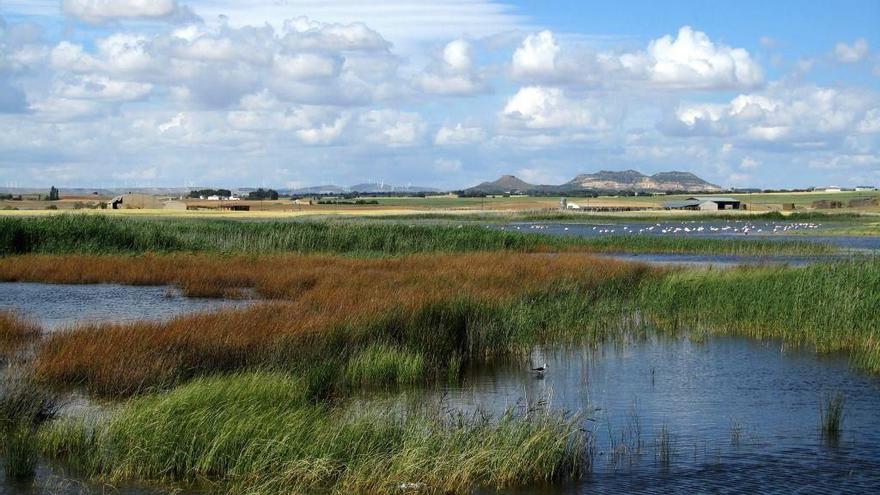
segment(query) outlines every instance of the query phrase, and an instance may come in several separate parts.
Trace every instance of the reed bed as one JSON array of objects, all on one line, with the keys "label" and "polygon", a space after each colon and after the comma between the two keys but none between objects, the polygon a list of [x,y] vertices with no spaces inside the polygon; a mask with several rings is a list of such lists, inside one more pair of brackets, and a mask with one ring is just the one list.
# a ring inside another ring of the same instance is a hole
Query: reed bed
[{"label": "reed bed", "polygon": [[53,217],[0,218],[0,254],[47,253],[63,254],[70,253],[100,254],[162,252],[272,253],[287,252],[310,253],[346,253],[360,255],[391,255],[424,252],[453,252],[491,250],[511,250],[530,251],[562,247],[572,243],[556,238],[497,231],[473,226],[461,227],[414,226],[399,224],[362,224],[319,222],[273,222],[207,220],[114,218],[86,215],[62,215]]},{"label": "reed bed", "polygon": [[[386,259],[360,259],[319,256],[214,257],[187,255],[131,257],[13,257],[0,260],[0,278],[88,282],[98,280],[125,283],[176,283],[186,290],[195,283],[203,296],[208,288],[218,294],[250,288],[268,301],[243,309],[185,316],[166,322],[117,325],[88,325],[47,338],[39,347],[35,363],[36,377],[49,383],[86,387],[93,393],[108,396],[126,396],[169,387],[206,374],[269,366],[314,373],[315,395],[334,395],[347,383],[378,384],[417,383],[446,378],[462,367],[522,355],[527,346],[569,339],[608,338],[623,329],[625,316],[635,311],[664,329],[744,335],[761,339],[776,338],[824,352],[848,351],[858,366],[880,373],[880,314],[880,290],[880,261],[871,259],[816,265],[804,268],[764,267],[712,271],[664,270],[570,254],[481,253],[440,256],[421,255]],[[320,355],[321,367],[309,366]]]},{"label": "reed bed", "polygon": [[330,492],[335,493],[471,493],[476,488],[498,489],[581,476],[589,465],[587,433],[580,429],[578,418],[552,414],[509,414],[499,417],[449,415],[431,408],[402,411],[311,404],[307,384],[286,374],[259,372],[197,380],[167,393],[146,396],[127,403],[116,415],[95,425],[72,420],[55,423],[41,431],[40,443],[46,455],[70,461],[93,475],[112,480],[132,479],[190,483],[208,481],[219,491],[255,494]]},{"label": "reed bed", "polygon": [[0,311],[0,353],[7,353],[15,350],[24,344],[34,341],[40,336],[41,332],[40,328],[34,323],[10,311]]},{"label": "reed bed", "polygon": [[759,339],[781,339],[793,345],[810,347],[821,353],[849,352],[857,366],[872,372],[880,371],[880,258],[867,258],[798,268],[776,267],[746,267],[733,270],[707,271],[678,271],[654,280],[642,289],[638,306],[654,321],[664,327],[675,330],[686,328],[746,336]]},{"label": "reed bed", "polygon": [[476,225],[417,225],[402,223],[327,222],[271,222],[220,220],[114,218],[93,215],[62,215],[48,217],[0,218],[0,255],[36,253],[51,254],[128,254],[183,252],[203,252],[235,254],[319,253],[364,256],[383,256],[419,253],[452,253],[482,251],[554,252],[563,251],[598,252],[655,252],[757,255],[782,254],[822,254],[832,252],[832,247],[817,244],[793,241],[727,240],[681,237],[639,236],[613,236],[589,239],[503,231]]},{"label": "reed bed", "polygon": [[314,256],[234,257],[221,260],[210,257],[170,257],[71,259],[58,267],[52,258],[5,259],[1,264],[7,275],[32,270],[52,277],[67,271],[85,279],[103,272],[125,283],[179,283],[185,288],[192,279],[224,289],[253,285],[257,293],[273,300],[244,309],[183,316],[167,322],[147,322],[119,325],[87,325],[46,338],[39,347],[34,365],[37,378],[52,383],[86,387],[93,393],[108,396],[125,396],[170,387],[197,376],[264,366],[281,367],[315,374],[315,395],[332,394],[345,383],[346,367],[354,381],[408,382],[448,377],[449,369],[524,352],[527,345],[566,330],[588,328],[606,329],[611,327],[595,315],[609,312],[605,304],[593,304],[629,290],[653,272],[642,265],[594,259],[581,255],[482,254],[441,256],[416,256],[388,259],[360,259]]},{"label": "reed bed", "polygon": [[39,453],[36,431],[39,426],[55,417],[60,405],[57,396],[42,388],[28,376],[11,370],[5,371],[0,388],[0,456],[3,460],[6,477],[16,481],[24,480],[33,476]]}]

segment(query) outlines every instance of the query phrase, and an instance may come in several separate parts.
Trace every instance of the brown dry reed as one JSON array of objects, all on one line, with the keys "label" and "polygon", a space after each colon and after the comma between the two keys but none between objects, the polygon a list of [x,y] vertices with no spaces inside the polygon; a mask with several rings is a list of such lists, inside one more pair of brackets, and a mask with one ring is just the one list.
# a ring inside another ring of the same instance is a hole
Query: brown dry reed
[{"label": "brown dry reed", "polygon": [[31,342],[38,338],[41,332],[39,327],[34,323],[12,312],[6,311],[0,311],[0,354],[14,351],[24,344]]},{"label": "brown dry reed", "polygon": [[[575,286],[580,298],[588,302],[592,294],[634,287],[651,271],[642,265],[595,259],[577,254],[545,255],[486,253],[442,256],[423,255],[390,259],[357,259],[321,256],[215,257],[189,255],[130,257],[39,257],[8,258],[0,261],[0,277],[7,279],[39,279],[57,282],[114,282],[130,284],[179,284],[188,294],[218,294],[250,288],[271,301],[240,309],[179,317],[167,322],[87,325],[48,337],[40,347],[34,364],[37,378],[51,383],[86,387],[93,393],[106,396],[125,396],[175,385],[193,377],[248,368],[281,367],[315,375],[316,394],[331,394],[351,357],[370,347],[388,350],[384,356],[372,356],[366,361],[388,369],[388,360],[406,351],[401,363],[423,360],[424,379],[446,371],[450,364],[483,362],[521,349],[523,327],[540,333],[541,323],[512,313],[506,318],[499,313],[522,297]],[[411,364],[389,368],[405,370],[412,383]],[[349,370],[349,376],[373,376]],[[396,381],[380,372],[383,381]]]}]

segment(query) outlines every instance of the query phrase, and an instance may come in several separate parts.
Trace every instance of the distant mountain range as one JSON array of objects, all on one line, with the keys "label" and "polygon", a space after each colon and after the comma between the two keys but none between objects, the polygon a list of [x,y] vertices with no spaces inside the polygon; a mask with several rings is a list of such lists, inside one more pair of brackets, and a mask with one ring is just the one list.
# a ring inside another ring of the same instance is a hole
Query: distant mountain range
[{"label": "distant mountain range", "polygon": [[634,170],[619,171],[601,171],[591,174],[580,174],[570,181],[560,185],[536,185],[530,184],[512,175],[505,175],[492,182],[485,182],[464,191],[471,193],[501,194],[510,193],[561,193],[583,191],[608,192],[630,191],[639,192],[663,192],[667,191],[704,192],[717,192],[723,190],[718,186],[710,183],[689,172],[663,172],[648,176]]},{"label": "distant mountain range", "polygon": [[381,183],[362,183],[346,187],[331,185],[313,186],[280,191],[284,193],[296,195],[327,194],[362,193],[392,193],[397,192],[401,193],[440,192],[440,190],[436,188],[420,186],[399,186]]},{"label": "distant mountain range", "polygon": [[[561,194],[581,192],[611,193],[623,191],[648,192],[682,191],[692,193],[722,191],[720,187],[704,180],[689,172],[663,172],[648,176],[634,170],[618,171],[601,171],[591,174],[582,174],[563,184],[557,185],[537,185],[528,183],[512,175],[505,175],[492,182],[486,182],[464,190],[465,193],[501,194],[513,193],[530,194]],[[348,187],[333,185],[323,185],[289,189],[278,189],[279,193],[286,195],[337,195],[349,193],[400,193],[405,194],[428,193],[440,193],[445,190],[431,187],[407,185],[403,186],[372,182],[356,184]],[[182,196],[188,194],[190,190],[204,189],[199,187],[125,187],[103,188],[67,188],[61,187],[62,196],[84,196],[96,193],[106,197],[130,192],[153,195]],[[0,193],[19,194],[49,193],[47,188],[0,188]],[[255,188],[232,188],[233,192],[246,194]]]}]

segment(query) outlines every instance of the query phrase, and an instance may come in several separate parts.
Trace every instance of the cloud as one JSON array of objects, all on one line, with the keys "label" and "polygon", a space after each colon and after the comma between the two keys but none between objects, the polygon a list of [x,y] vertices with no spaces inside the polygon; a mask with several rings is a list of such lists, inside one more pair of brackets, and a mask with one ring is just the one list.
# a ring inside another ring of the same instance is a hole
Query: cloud
[{"label": "cloud", "polygon": [[727,104],[685,104],[679,107],[671,118],[660,125],[660,129],[668,135],[693,136],[718,136],[735,138],[757,145],[779,146],[800,149],[823,149],[839,146],[845,137],[860,132],[867,133],[874,132],[880,112],[880,95],[870,92],[813,86],[790,88],[777,84],[764,93],[738,95]]},{"label": "cloud", "polygon": [[330,144],[338,140],[348,124],[348,117],[339,117],[330,124],[324,123],[319,126],[305,129],[301,129],[296,132],[297,137],[304,143],[310,145],[325,145]]},{"label": "cloud", "polygon": [[561,47],[550,30],[527,36],[520,47],[514,52],[511,70],[513,77],[524,81],[545,82],[587,87],[600,86],[611,87],[621,85],[642,86],[654,89],[689,90],[745,89],[760,86],[763,82],[763,70],[745,49],[714,43],[707,35],[688,26],[683,26],[675,37],[667,35],[650,42],[645,50],[621,53],[608,51],[596,53],[584,47]]},{"label": "cloud", "polygon": [[[14,21],[0,21],[0,170],[0,181],[54,180],[87,184],[102,180],[153,180],[170,186],[195,181],[239,185],[267,180],[310,183],[342,181],[351,176],[382,176],[399,183],[442,179],[456,185],[487,173],[517,173],[554,183],[583,170],[585,159],[612,168],[669,169],[685,166],[713,181],[729,181],[732,173],[782,185],[841,181],[815,179],[848,167],[871,171],[880,155],[880,94],[868,84],[820,56],[810,71],[794,68],[795,59],[812,54],[791,53],[772,73],[787,73],[781,81],[767,82],[756,55],[686,25],[654,40],[544,31],[531,27],[510,7],[491,0],[427,0],[414,9],[410,0],[390,0],[381,4],[346,0],[156,1],[123,11],[113,9],[127,1],[66,2],[82,11],[59,18],[59,0],[13,0]],[[52,30],[19,21],[23,7],[37,13],[35,2],[52,5],[40,22]],[[793,40],[780,40],[760,53],[768,59]],[[866,45],[861,56],[869,72],[878,62]],[[181,22],[188,6],[208,20]],[[835,81],[834,88],[810,85],[810,78]],[[862,50],[858,41],[847,40],[850,53]],[[124,163],[131,175],[114,175]],[[474,155],[469,161],[457,155],[465,150]],[[825,71],[845,71],[829,79]]]},{"label": "cloud", "polygon": [[864,38],[860,38],[851,45],[849,45],[843,42],[838,42],[835,47],[834,53],[838,61],[842,63],[856,63],[865,59],[869,52],[869,47],[867,42]]},{"label": "cloud", "polygon": [[605,115],[599,102],[589,99],[573,99],[566,96],[562,89],[549,87],[535,86],[523,87],[512,97],[508,100],[502,112],[502,121],[506,126],[515,128],[537,130],[566,129],[579,129],[602,130],[609,128],[610,124]]},{"label": "cloud", "polygon": [[361,105],[396,91],[392,86],[397,80],[397,60],[388,50],[389,44],[377,33],[359,24],[343,25],[319,23],[303,18],[289,20],[280,32],[270,26],[233,28],[223,23],[213,26],[195,24],[150,36],[128,32],[116,33],[96,40],[94,50],[70,41],[61,41],[51,50],[50,61],[53,69],[71,74],[98,75],[114,80],[124,80],[166,89],[179,101],[211,108],[229,108],[244,96],[267,89],[284,101],[315,104]]},{"label": "cloud", "polygon": [[386,109],[380,110],[371,110],[360,115],[359,124],[363,133],[365,141],[370,143],[397,147],[417,144],[422,138],[426,129],[426,125],[420,115],[416,113]]},{"label": "cloud", "polygon": [[298,80],[323,79],[336,77],[341,73],[343,60],[341,58],[311,53],[300,53],[293,55],[289,55],[279,54],[275,56],[273,63],[276,70],[279,76]]},{"label": "cloud", "polygon": [[516,14],[514,6],[494,0],[420,0],[417,4],[409,0],[385,0],[381,2],[369,2],[345,0],[250,0],[246,2],[207,0],[187,0],[186,3],[207,19],[225,15],[234,26],[261,26],[269,23],[276,28],[294,12],[307,13],[309,17],[333,24],[345,25],[360,23],[382,34],[384,39],[393,42],[396,49],[405,54],[419,54],[425,45],[457,38],[465,34],[475,38],[480,38],[506,32],[527,28],[527,18]]},{"label": "cloud", "polygon": [[82,77],[74,77],[56,82],[52,93],[60,97],[71,99],[99,100],[115,102],[140,100],[149,95],[152,90],[151,84],[115,80],[102,76],[86,76]]},{"label": "cloud", "polygon": [[175,0],[62,0],[62,11],[68,15],[90,23],[101,23],[109,21],[127,19],[170,19],[174,17],[191,19],[195,17],[186,9],[182,9]]},{"label": "cloud", "polygon": [[478,144],[486,140],[486,132],[482,127],[474,125],[465,125],[459,123],[454,126],[443,126],[437,132],[434,139],[434,144],[442,146],[453,145],[465,145]]},{"label": "cloud", "polygon": [[742,159],[740,163],[740,168],[748,170],[756,169],[761,165],[760,161],[753,158],[747,156]]},{"label": "cloud", "polygon": [[28,108],[27,100],[24,92],[7,81],[0,79],[0,113],[24,113]]},{"label": "cloud", "polygon": [[[690,26],[685,26],[680,29],[676,38],[667,35],[650,43],[647,52],[647,65],[642,69],[647,71],[651,80],[662,85],[674,87],[703,89],[753,87],[759,85],[763,80],[763,72],[760,66],[754,62],[746,50],[713,43],[705,33],[693,30]],[[621,57],[622,64],[633,70],[639,70],[638,65],[645,62],[637,55],[632,57]]]},{"label": "cloud", "polygon": [[865,116],[858,125],[857,129],[859,132],[868,134],[875,133],[880,133],[880,108],[874,108],[866,112]]},{"label": "cloud", "polygon": [[552,75],[556,68],[556,58],[560,51],[559,47],[552,32],[546,30],[528,36],[523,40],[522,45],[513,53],[512,72],[515,77],[522,78],[536,77],[540,79]]},{"label": "cloud", "polygon": [[429,65],[417,80],[417,85],[423,92],[431,94],[460,96],[471,95],[483,92],[488,89],[484,76],[476,70],[474,62],[473,48],[470,42],[464,39],[457,39],[446,44],[437,60]]},{"label": "cloud", "polygon": [[323,23],[304,17],[297,18],[285,21],[283,31],[287,32],[281,42],[288,48],[296,50],[345,51],[386,51],[392,46],[379,33],[369,28],[365,24],[358,22],[345,25],[333,23]]}]

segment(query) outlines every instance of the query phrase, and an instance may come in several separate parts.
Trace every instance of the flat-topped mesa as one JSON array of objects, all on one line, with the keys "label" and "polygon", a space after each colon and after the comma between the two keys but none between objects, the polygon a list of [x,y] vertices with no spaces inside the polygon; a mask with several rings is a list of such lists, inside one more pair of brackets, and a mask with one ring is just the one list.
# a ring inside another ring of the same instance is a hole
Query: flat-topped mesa
[{"label": "flat-topped mesa", "polygon": [[606,171],[600,171],[594,174],[583,174],[578,176],[566,185],[574,188],[596,190],[654,192],[671,191],[704,192],[715,192],[723,190],[718,186],[710,183],[689,172],[663,172],[648,176],[634,170],[627,170],[622,172]]},{"label": "flat-topped mesa", "polygon": [[689,172],[674,171],[657,173],[649,177],[635,170],[615,171],[604,170],[590,174],[580,174],[570,181],[561,185],[536,185],[530,184],[512,175],[504,175],[495,181],[482,183],[465,191],[491,194],[522,193],[562,193],[576,191],[614,192],[619,191],[651,192],[681,191],[694,193],[701,192],[717,192],[723,190],[718,186],[710,183]]}]

